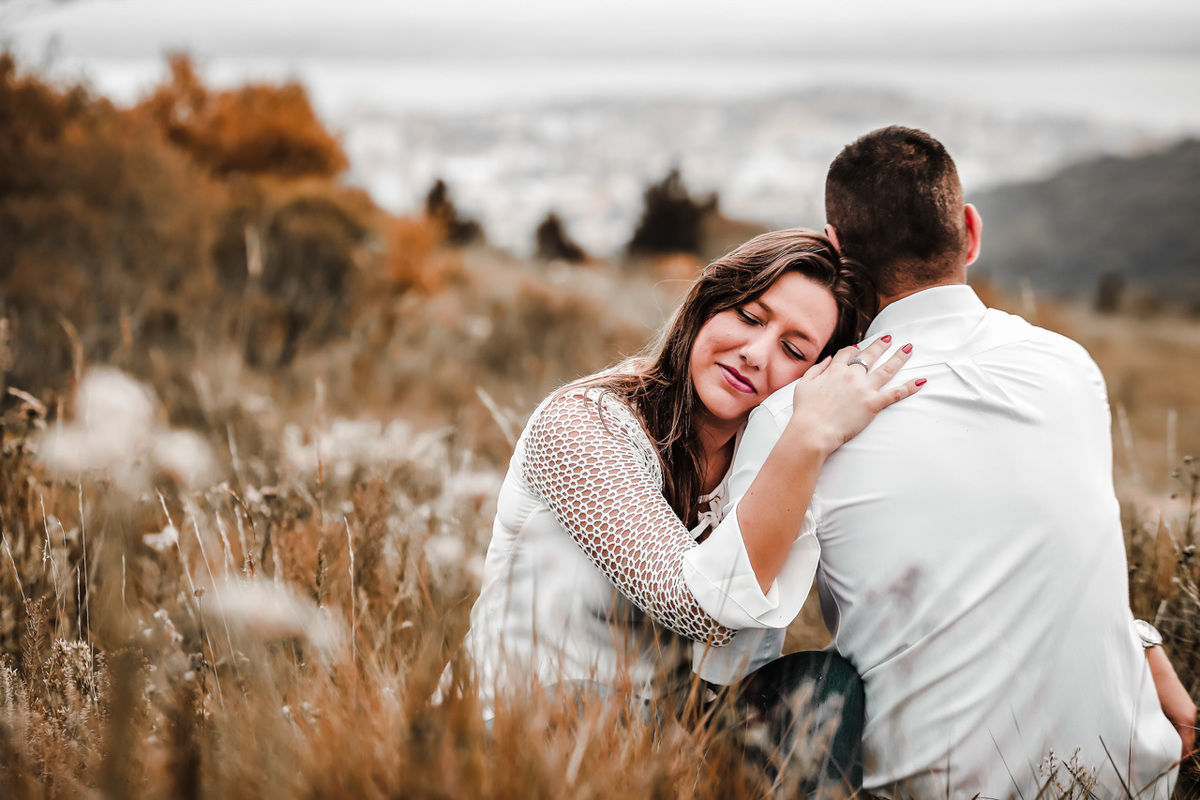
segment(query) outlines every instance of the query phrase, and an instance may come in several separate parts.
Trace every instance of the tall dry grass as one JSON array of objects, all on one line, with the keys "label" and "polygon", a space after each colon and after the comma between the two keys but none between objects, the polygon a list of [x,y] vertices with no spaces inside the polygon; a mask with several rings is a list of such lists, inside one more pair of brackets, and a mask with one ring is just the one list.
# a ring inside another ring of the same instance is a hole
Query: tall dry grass
[{"label": "tall dry grass", "polygon": [[[218,464],[216,480],[188,486],[181,463],[129,446],[87,426],[45,418],[29,403],[5,417],[0,511],[0,781],[13,797],[507,796],[761,796],[762,779],[742,769],[722,728],[645,719],[615,704],[585,703],[585,708],[538,695],[501,705],[493,731],[483,725],[465,665],[456,662],[462,684],[440,706],[430,700],[446,662],[454,659],[477,587],[499,479],[499,466],[451,443],[450,433],[331,417],[310,424],[294,421],[283,399],[245,394],[239,401],[250,421],[202,435]],[[1155,495],[1159,505],[1124,503],[1134,608],[1161,627],[1178,670],[1194,694],[1200,689],[1200,595],[1197,590],[1197,464],[1181,464],[1179,498]],[[75,460],[64,475],[50,445],[58,427],[100,437],[90,454],[98,468]],[[144,457],[144,470],[115,474],[105,458]],[[160,406],[149,438],[174,433]],[[233,429],[225,449],[216,443]]]}]

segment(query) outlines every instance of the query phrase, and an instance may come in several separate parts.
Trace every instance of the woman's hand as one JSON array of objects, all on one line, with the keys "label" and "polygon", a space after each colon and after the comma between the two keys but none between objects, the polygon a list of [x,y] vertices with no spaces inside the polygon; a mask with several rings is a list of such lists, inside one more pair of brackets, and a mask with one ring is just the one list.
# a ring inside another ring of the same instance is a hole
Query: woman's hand
[{"label": "woman's hand", "polygon": [[912,345],[906,345],[884,362],[876,364],[891,344],[891,336],[884,336],[865,348],[848,347],[811,368],[796,384],[793,399],[793,414],[789,425],[827,456],[862,430],[884,408],[916,393],[926,380],[919,378],[886,390],[881,388],[907,363],[912,351]]},{"label": "woman's hand", "polygon": [[881,409],[914,393],[926,382],[920,378],[886,391],[880,388],[906,363],[913,348],[907,346],[869,372],[888,348],[891,340],[888,336],[860,350],[851,346],[811,368],[796,384],[792,416],[743,498],[738,503],[736,513],[747,555],[764,594],[779,573],[800,530],[822,466],[832,452],[863,429]]}]

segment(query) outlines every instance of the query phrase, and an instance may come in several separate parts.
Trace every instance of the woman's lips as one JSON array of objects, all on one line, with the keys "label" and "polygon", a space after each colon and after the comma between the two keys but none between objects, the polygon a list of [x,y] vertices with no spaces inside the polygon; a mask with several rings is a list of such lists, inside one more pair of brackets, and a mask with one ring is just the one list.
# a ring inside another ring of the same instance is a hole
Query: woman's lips
[{"label": "woman's lips", "polygon": [[752,382],[735,369],[719,364],[727,382],[736,390],[742,393],[749,394],[755,394],[756,390]]}]

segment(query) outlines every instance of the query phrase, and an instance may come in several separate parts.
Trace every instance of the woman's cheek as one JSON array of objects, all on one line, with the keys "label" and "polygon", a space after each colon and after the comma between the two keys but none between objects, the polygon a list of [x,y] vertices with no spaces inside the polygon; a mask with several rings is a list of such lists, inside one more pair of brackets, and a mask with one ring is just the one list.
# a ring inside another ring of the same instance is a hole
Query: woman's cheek
[{"label": "woman's cheek", "polygon": [[787,368],[781,371],[782,377],[777,384],[772,384],[771,393],[801,378],[812,366],[811,362],[802,362],[792,367]]}]

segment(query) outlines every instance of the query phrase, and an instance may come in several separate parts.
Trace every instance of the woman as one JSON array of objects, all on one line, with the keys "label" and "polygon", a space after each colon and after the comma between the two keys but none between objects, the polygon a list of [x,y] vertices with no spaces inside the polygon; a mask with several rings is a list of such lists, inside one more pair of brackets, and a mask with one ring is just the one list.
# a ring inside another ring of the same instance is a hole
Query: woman
[{"label": "woman", "polygon": [[[849,347],[864,331],[874,297],[824,237],[800,229],[762,234],[706,267],[652,352],[557,391],[536,410],[518,442],[501,490],[480,593],[465,642],[489,716],[496,689],[528,687],[531,673],[542,685],[586,685],[651,698],[658,677],[687,662],[672,645],[688,639],[702,649],[727,645],[739,627],[785,627],[807,595],[816,563],[812,531],[797,539],[818,469],[831,451],[858,432],[883,407],[917,390],[914,383],[885,394],[878,390],[908,357],[904,351],[867,375],[887,343],[858,352]],[[773,392],[800,377],[792,425],[738,510],[741,532],[709,536],[722,513],[724,483],[739,433],[753,408]],[[738,563],[755,579],[731,586],[724,568]],[[784,484],[798,504],[767,493]]]}]

